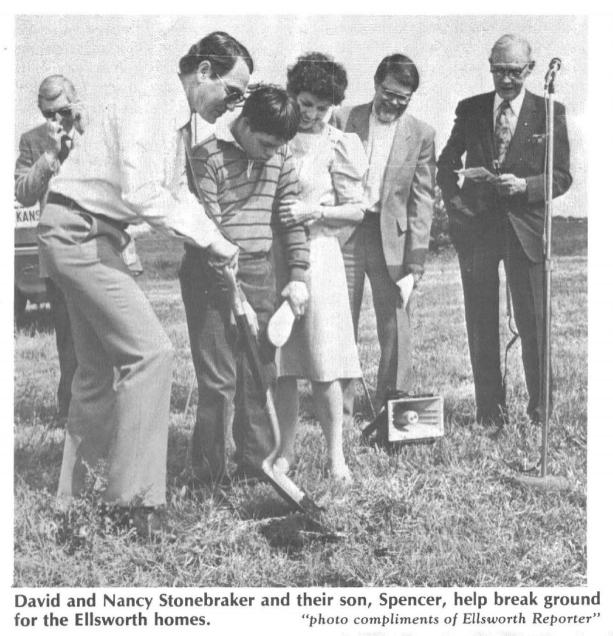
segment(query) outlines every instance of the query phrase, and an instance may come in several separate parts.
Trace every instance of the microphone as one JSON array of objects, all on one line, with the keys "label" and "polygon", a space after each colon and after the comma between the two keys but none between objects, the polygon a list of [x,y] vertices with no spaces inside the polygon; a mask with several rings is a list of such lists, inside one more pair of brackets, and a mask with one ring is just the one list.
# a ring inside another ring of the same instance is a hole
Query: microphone
[{"label": "microphone", "polygon": [[555,57],[551,59],[545,78],[545,89],[547,89],[552,85],[555,78],[556,74],[560,69],[561,65],[561,58]]}]

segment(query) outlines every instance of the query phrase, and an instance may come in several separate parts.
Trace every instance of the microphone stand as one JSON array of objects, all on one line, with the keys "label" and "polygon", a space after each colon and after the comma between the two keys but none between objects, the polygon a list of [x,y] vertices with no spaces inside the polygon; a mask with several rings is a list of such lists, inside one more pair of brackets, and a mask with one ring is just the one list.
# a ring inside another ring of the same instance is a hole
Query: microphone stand
[{"label": "microphone stand", "polygon": [[544,295],[541,385],[540,394],[542,410],[541,478],[545,479],[547,475],[548,443],[550,412],[551,402],[550,398],[551,376],[551,308],[552,304],[551,295],[552,267],[551,254],[553,203],[554,128],[554,83],[555,73],[550,73],[546,78],[545,90],[546,108],[546,144],[545,167],[545,218],[543,238],[544,262],[543,261],[544,275],[543,287]]},{"label": "microphone stand", "polygon": [[543,265],[544,278],[543,283],[543,325],[541,357],[540,399],[542,412],[542,428],[540,462],[540,476],[523,475],[515,477],[516,482],[529,487],[535,487],[547,490],[562,490],[570,488],[568,480],[560,476],[548,475],[548,458],[549,426],[551,403],[550,397],[551,377],[551,290],[552,268],[551,250],[552,238],[553,194],[554,136],[554,83],[556,68],[550,68],[545,79],[546,123],[545,189],[545,215],[543,237],[542,241],[544,258]]}]

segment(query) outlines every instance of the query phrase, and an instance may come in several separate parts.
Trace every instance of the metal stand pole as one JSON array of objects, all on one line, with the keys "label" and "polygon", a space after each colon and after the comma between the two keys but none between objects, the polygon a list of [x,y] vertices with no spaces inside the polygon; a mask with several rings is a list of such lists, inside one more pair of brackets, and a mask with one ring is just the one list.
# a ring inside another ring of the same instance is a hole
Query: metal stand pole
[{"label": "metal stand pole", "polygon": [[[549,475],[547,462],[548,458],[549,426],[551,403],[550,398],[551,376],[551,291],[552,265],[551,253],[552,233],[554,143],[554,79],[555,73],[552,71],[547,74],[545,83],[546,117],[545,195],[545,217],[543,237],[543,271],[544,275],[543,286],[543,326],[541,354],[540,403],[542,414],[542,433],[540,467],[540,476],[521,475],[515,478],[516,482],[525,486],[553,490],[563,490],[569,488],[568,480],[562,477]],[[552,66],[556,60],[558,69],[560,62],[558,58],[553,58]]]},{"label": "metal stand pole", "polygon": [[543,326],[541,387],[540,393],[542,408],[542,418],[541,477],[547,477],[548,440],[550,412],[551,358],[551,289],[552,271],[551,252],[552,230],[553,200],[554,131],[554,85],[552,79],[547,86],[546,111],[547,133],[545,183],[546,188],[545,197],[545,219],[543,239],[544,259],[544,291]]}]

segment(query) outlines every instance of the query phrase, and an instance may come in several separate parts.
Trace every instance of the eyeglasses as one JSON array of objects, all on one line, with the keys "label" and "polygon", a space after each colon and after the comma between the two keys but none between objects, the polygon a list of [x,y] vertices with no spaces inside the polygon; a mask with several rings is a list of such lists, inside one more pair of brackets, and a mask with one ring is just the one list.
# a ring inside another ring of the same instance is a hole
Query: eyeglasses
[{"label": "eyeglasses", "polygon": [[64,118],[68,118],[72,116],[74,111],[69,107],[65,107],[55,110],[45,110],[41,111],[44,118],[47,119],[55,119],[56,115],[60,114],[60,117]]},{"label": "eyeglasses", "polygon": [[383,97],[388,101],[394,101],[401,105],[405,105],[409,103],[412,97],[412,93],[408,95],[401,95],[389,90],[381,85],[380,87]]},{"label": "eyeglasses", "polygon": [[226,94],[224,99],[224,103],[228,106],[237,106],[245,101],[245,97],[243,93],[236,89],[229,87],[220,75],[216,74],[217,79],[218,78],[222,85]]},{"label": "eyeglasses", "polygon": [[518,68],[491,67],[490,70],[491,74],[498,78],[503,78],[504,76],[508,76],[515,80],[519,80],[522,76],[529,64],[527,64],[522,67],[518,69]]}]

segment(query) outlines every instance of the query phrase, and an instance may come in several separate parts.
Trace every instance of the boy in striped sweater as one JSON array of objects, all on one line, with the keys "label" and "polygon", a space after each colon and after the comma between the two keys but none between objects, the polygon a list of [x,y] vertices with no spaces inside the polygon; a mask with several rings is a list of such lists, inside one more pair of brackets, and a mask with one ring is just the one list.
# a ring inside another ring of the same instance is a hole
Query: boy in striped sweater
[{"label": "boy in striped sweater", "polygon": [[[258,321],[260,354],[266,374],[271,383],[276,379],[274,349],[266,339],[266,325],[277,304],[277,284],[273,262],[273,240],[278,241],[289,278],[280,294],[288,299],[296,316],[303,314],[308,296],[305,278],[309,257],[306,230],[302,224],[284,228],[279,222],[279,208],[282,203],[294,200],[298,193],[298,183],[292,158],[287,143],[296,134],[300,115],[297,103],[281,87],[262,85],[255,89],[246,100],[241,115],[233,122],[228,130],[210,137],[192,149],[193,170],[209,214],[218,220],[227,237],[239,246],[238,279]],[[273,442],[269,424],[261,404],[242,344],[232,323],[230,305],[214,263],[203,258],[203,253],[186,244],[186,251],[179,274],[199,392],[199,399],[192,448],[192,465],[197,483],[227,483],[229,479],[225,452],[231,424],[235,444],[236,478],[259,476],[258,467],[271,450]]]}]

